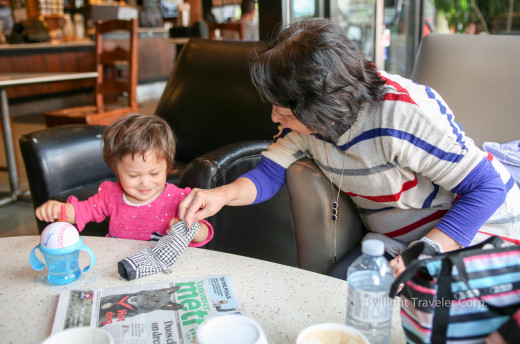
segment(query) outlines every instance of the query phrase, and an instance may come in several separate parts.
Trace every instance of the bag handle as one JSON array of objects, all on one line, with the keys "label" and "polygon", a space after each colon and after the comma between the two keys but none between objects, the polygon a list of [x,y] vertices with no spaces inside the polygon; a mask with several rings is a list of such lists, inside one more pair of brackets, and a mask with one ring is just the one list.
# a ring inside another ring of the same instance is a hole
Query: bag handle
[{"label": "bag handle", "polygon": [[[432,322],[432,327],[431,344],[443,344],[447,342],[447,331],[449,323],[449,316],[450,308],[446,302],[441,302],[439,307],[435,307],[434,310]],[[437,283],[438,287],[437,300],[449,300],[451,296],[452,272],[453,267],[452,262],[448,259],[443,259],[442,262],[441,269],[438,275],[438,279]]]},{"label": "bag handle", "polygon": [[[391,288],[390,295],[392,298],[397,294],[397,290],[401,284],[411,279],[420,268],[424,267],[429,263],[435,260],[441,260],[441,269],[437,275],[438,281],[439,291],[436,298],[442,300],[447,300],[451,294],[451,278],[452,262],[447,259],[447,253],[438,253],[431,245],[421,242],[402,252],[411,263],[406,266],[406,270],[401,273],[396,279]],[[432,327],[431,344],[441,344],[446,342],[447,336],[447,330],[449,318],[449,307],[443,302],[441,306],[434,308],[432,323]],[[428,259],[420,259],[421,255],[432,257]]]},{"label": "bag handle", "polygon": [[420,268],[425,267],[429,260],[424,259],[420,259],[421,256],[436,257],[442,259],[442,255],[437,252],[432,246],[424,242],[419,242],[406,250],[402,252],[401,256],[405,264],[406,268],[394,281],[391,287],[389,294],[389,298],[394,298],[397,294],[401,284],[411,279]]},{"label": "bag handle", "polygon": [[468,250],[477,248],[481,249],[485,246],[489,244],[493,245],[494,248],[500,248],[505,242],[503,239],[498,236],[492,236],[481,242],[471,246],[457,250],[448,252],[448,253],[452,252],[456,252],[462,250]]}]

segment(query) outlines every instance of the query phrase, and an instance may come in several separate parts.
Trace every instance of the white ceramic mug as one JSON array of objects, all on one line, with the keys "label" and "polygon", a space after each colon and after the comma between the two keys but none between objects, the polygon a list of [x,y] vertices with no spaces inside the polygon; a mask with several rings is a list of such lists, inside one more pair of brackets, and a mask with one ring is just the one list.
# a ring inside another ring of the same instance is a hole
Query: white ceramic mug
[{"label": "white ceramic mug", "polygon": [[54,334],[45,340],[42,344],[68,344],[72,343],[77,344],[114,344],[113,337],[107,331],[100,328],[86,327],[79,327],[75,328],[72,328],[61,331]]},{"label": "white ceramic mug", "polygon": [[367,338],[360,332],[352,327],[343,324],[335,323],[322,323],[310,326],[302,330],[297,337],[296,344],[309,344],[316,343],[339,344],[370,344]]},{"label": "white ceramic mug", "polygon": [[240,315],[225,315],[221,316],[216,316],[206,319],[197,330],[196,338],[198,344],[268,344],[266,337],[260,325],[254,320],[246,316]]}]

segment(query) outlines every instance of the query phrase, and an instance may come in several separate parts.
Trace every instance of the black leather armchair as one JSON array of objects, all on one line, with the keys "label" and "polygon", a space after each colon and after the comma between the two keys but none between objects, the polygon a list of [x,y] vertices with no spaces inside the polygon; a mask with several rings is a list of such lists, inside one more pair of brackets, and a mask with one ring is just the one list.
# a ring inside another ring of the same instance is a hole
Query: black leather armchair
[{"label": "black leather armchair", "polygon": [[267,43],[261,42],[235,41],[221,41],[192,38],[183,48],[177,59],[173,70],[154,113],[164,118],[171,126],[175,134],[176,144],[176,164],[168,177],[170,181],[177,184],[186,165],[195,158],[225,145],[250,140],[270,140],[277,132],[277,126],[270,120],[271,104],[263,103],[249,77],[248,60],[255,50],[265,49]]},{"label": "black leather armchair", "polygon": [[[254,50],[263,50],[267,44],[263,42],[233,41],[220,41],[192,38],[183,48],[177,60],[166,87],[158,103],[155,113],[170,123],[176,138],[176,166],[169,176],[169,181],[184,187],[212,188],[229,183],[255,166],[260,159],[260,152],[265,149],[277,131],[277,125],[270,120],[271,106],[261,100],[250,79],[248,61]],[[226,207],[209,219],[215,229],[215,237],[206,247],[216,250],[263,259],[292,266],[296,266],[296,255],[289,203],[285,188],[274,198],[264,203],[248,207]],[[188,168],[189,172],[185,170],[187,164],[194,161]]]},{"label": "black leather armchair", "polygon": [[[215,215],[208,219],[215,229],[214,239],[206,246],[210,249],[247,256],[293,266],[297,265],[296,251],[291,212],[286,188],[284,187],[273,198],[260,204],[238,207],[225,206]],[[181,178],[180,185],[208,189],[227,184],[233,181],[241,175],[255,167],[261,157],[260,152],[265,150],[270,141],[250,141],[224,146],[195,159],[188,165]]]},{"label": "black leather armchair", "polygon": [[[64,201],[71,195],[75,195],[78,199],[83,200],[94,194],[101,183],[106,180],[115,180],[115,176],[106,165],[102,157],[102,136],[105,126],[76,125],[74,126],[64,126],[51,128],[24,135],[20,139],[20,147],[26,170],[33,204],[36,208],[48,200],[53,199]],[[108,230],[107,223],[88,223],[81,235],[106,235]],[[47,224],[38,220],[37,221],[40,234]]]}]

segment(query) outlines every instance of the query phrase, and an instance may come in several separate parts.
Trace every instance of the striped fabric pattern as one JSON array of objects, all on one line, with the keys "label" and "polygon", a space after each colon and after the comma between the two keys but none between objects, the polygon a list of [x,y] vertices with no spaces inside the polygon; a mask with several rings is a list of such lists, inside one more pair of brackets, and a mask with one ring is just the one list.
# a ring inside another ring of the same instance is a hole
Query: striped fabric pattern
[{"label": "striped fabric pattern", "polygon": [[[487,336],[501,327],[511,316],[492,307],[497,307],[503,310],[509,306],[513,306],[513,312],[520,303],[520,251],[515,247],[506,247],[492,250],[488,253],[484,250],[476,250],[461,253],[465,278],[454,265],[451,274],[451,291],[449,299],[440,299],[439,290],[442,286],[438,283],[442,265],[442,259],[446,259],[446,254],[425,260],[422,267],[406,282],[403,290],[400,295],[402,324],[408,343],[432,343],[432,333],[440,329],[433,330],[434,317],[438,308],[449,307],[449,317],[444,320],[448,323],[446,343],[482,343]],[[467,288],[466,279],[471,289]]]},{"label": "striped fabric pattern", "polygon": [[503,165],[487,153],[477,148],[455,120],[453,113],[441,97],[432,89],[396,75],[380,73],[386,80],[384,101],[362,109],[352,127],[342,135],[336,144],[329,141],[318,135],[305,135],[283,128],[274,142],[263,155],[285,168],[303,156],[312,158],[327,177],[331,172],[333,182],[338,185],[341,177],[344,154],[348,154],[341,190],[349,195],[356,204],[365,223],[371,231],[384,234],[391,238],[407,243],[419,239],[431,230],[450,208],[456,197],[450,190],[457,186],[484,158],[490,160],[494,168],[499,172],[508,192],[506,201],[481,229],[474,242],[479,242],[491,235],[498,235],[520,241],[520,191]]}]

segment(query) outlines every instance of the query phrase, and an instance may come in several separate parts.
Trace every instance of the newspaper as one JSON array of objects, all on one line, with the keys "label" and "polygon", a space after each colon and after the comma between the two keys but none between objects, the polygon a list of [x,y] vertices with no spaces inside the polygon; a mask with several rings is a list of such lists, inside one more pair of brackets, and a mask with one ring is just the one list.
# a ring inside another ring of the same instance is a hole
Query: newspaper
[{"label": "newspaper", "polygon": [[220,275],[178,280],[153,284],[90,290],[72,290],[61,292],[53,326],[52,333],[75,327],[100,327],[111,333],[115,344],[122,343],[142,344],[149,343],[193,343],[197,327],[208,317],[230,314],[238,314],[247,315],[230,275]]}]

